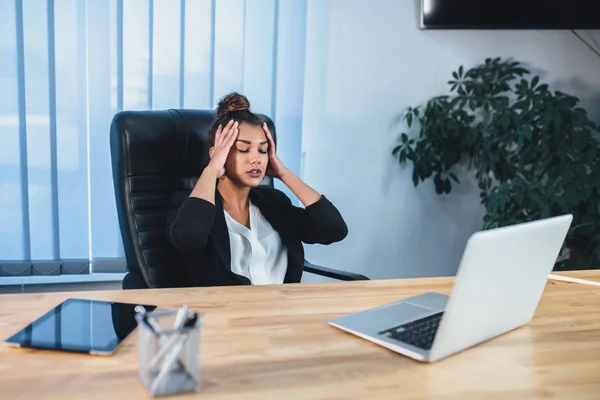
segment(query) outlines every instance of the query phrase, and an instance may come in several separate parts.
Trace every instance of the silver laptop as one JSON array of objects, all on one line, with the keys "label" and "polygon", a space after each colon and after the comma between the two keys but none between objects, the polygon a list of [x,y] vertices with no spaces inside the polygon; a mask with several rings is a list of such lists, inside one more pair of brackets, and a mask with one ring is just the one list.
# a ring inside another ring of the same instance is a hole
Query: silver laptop
[{"label": "silver laptop", "polygon": [[430,292],[407,298],[403,300],[330,320],[331,325],[407,356],[423,362],[434,362],[469,348],[526,324],[531,320],[537,307],[548,278],[558,257],[572,221],[571,214],[476,233],[471,236],[466,246],[459,268],[451,296]]}]

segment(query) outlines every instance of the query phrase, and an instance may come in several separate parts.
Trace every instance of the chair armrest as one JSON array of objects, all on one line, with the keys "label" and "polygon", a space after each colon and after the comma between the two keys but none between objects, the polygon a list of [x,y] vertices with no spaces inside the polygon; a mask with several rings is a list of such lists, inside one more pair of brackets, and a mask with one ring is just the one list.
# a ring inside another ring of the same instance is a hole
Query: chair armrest
[{"label": "chair armrest", "polygon": [[149,287],[144,280],[140,275],[134,272],[129,271],[124,277],[122,283],[122,290],[141,289],[148,289]]},{"label": "chair armrest", "polygon": [[325,267],[313,264],[305,260],[304,263],[304,271],[322,276],[340,280],[347,281],[369,280],[369,278],[363,275],[344,271],[339,270]]}]

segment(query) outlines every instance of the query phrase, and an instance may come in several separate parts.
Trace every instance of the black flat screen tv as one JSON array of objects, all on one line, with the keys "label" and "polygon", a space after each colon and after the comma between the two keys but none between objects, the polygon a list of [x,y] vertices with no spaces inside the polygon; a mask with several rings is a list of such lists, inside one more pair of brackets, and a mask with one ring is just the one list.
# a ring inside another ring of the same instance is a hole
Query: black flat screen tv
[{"label": "black flat screen tv", "polygon": [[600,29],[600,0],[421,0],[421,29]]}]

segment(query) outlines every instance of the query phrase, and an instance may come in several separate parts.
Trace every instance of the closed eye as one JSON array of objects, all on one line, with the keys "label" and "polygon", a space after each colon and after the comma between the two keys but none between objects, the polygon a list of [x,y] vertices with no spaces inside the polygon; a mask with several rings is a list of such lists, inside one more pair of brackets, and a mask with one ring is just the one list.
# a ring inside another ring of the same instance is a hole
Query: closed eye
[{"label": "closed eye", "polygon": [[[238,152],[243,153],[247,153],[251,150],[249,148],[245,149],[239,148],[237,148]],[[259,153],[263,154],[267,154],[267,149],[258,149]]]}]

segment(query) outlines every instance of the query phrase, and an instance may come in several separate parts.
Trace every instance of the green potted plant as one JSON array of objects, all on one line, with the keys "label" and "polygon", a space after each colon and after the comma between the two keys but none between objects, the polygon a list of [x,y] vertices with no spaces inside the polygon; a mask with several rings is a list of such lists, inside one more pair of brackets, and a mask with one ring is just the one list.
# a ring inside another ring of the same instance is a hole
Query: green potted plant
[{"label": "green potted plant", "polygon": [[600,133],[598,125],[590,120],[585,110],[581,108],[577,97],[558,91],[554,91],[517,61],[495,58],[467,70],[460,66],[449,82],[450,94],[437,96],[416,107],[409,107],[402,117],[410,131],[402,133],[392,152],[400,164],[413,164],[413,185],[432,177],[438,195],[450,193],[453,183],[460,183],[456,168],[464,163],[474,172],[479,185],[481,199],[486,211],[483,223],[483,230],[568,213],[574,214],[574,220],[555,270],[600,268]]}]

